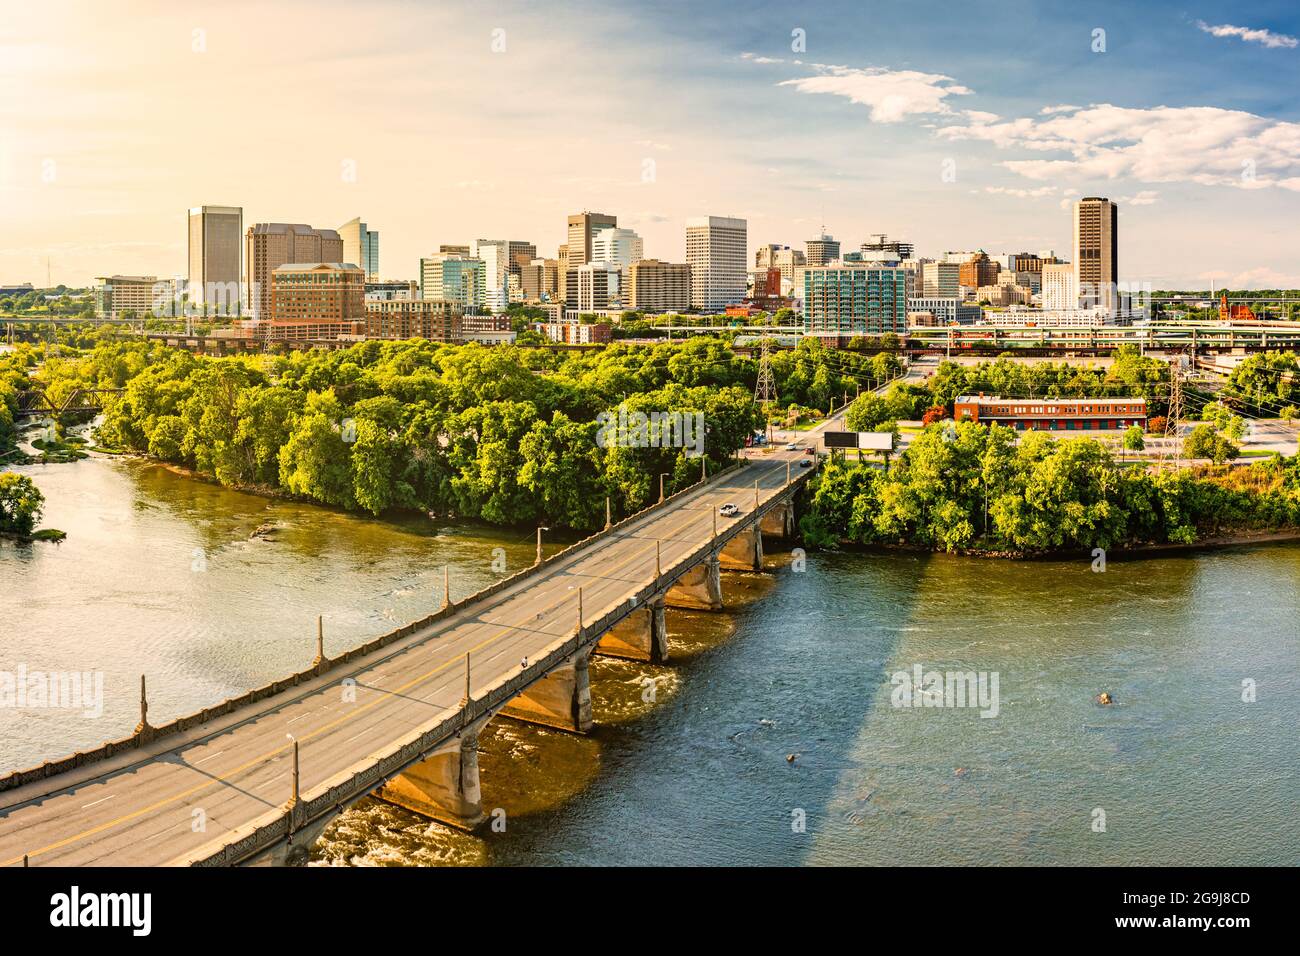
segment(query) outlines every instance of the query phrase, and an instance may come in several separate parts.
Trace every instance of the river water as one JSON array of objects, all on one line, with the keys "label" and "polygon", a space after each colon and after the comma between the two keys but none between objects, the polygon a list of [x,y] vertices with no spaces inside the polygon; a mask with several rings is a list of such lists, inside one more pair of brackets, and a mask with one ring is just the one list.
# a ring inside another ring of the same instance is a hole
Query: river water
[{"label": "river water", "polygon": [[[505,864],[1300,864],[1300,593],[1300,546],[1281,545],[1110,564],[1095,574],[1088,561],[1019,563],[913,555],[811,554],[802,573],[787,554],[769,555],[770,574],[725,574],[726,614],[668,612],[673,660],[664,668],[595,658],[592,673],[596,732],[582,738],[499,720],[480,738],[484,807],[504,810],[505,831],[467,837],[376,801],[365,801],[330,827],[315,850],[316,865]],[[526,531],[439,524],[424,518],[385,522],[235,492],[138,461],[95,458],[71,464],[24,467],[48,498],[43,525],[69,532],[63,545],[0,543],[0,669],[103,671],[104,713],[0,708],[0,773],[130,733],[138,717],[138,675],[149,675],[150,718],[160,723],[302,667],[314,655],[315,616],[324,614],[328,650],[357,643],[437,607],[444,564],[451,565],[454,595],[494,581],[493,548],[503,548],[508,572],[532,562],[534,542]],[[891,674],[922,670],[987,672],[998,677],[997,715],[981,718],[979,708],[895,708]],[[278,527],[268,540],[248,536],[267,522]],[[1254,681],[1255,701],[1243,702],[1243,681]],[[655,678],[654,700],[645,700],[645,677]]]}]

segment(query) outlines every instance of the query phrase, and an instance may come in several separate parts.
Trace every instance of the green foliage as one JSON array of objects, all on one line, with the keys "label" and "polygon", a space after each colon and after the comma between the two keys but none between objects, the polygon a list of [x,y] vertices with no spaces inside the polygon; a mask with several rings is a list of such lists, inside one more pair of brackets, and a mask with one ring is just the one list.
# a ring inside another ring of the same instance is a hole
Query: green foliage
[{"label": "green foliage", "polygon": [[1187,457],[1195,459],[1209,459],[1217,465],[1239,457],[1240,450],[1231,440],[1219,433],[1213,425],[1209,424],[1196,425],[1183,443],[1183,452]]},{"label": "green foliage", "polygon": [[25,536],[31,536],[43,510],[44,497],[29,477],[11,472],[0,473],[0,531]]},{"label": "green foliage", "polygon": [[1271,417],[1279,414],[1286,406],[1295,404],[1300,397],[1300,363],[1295,352],[1271,351],[1250,356],[1238,364],[1229,375],[1225,390],[1244,404],[1249,412],[1257,417]]},{"label": "green foliage", "polygon": [[420,340],[364,343],[333,352],[294,352],[274,356],[210,358],[134,344],[102,343],[87,355],[69,358],[50,373],[50,388],[70,389],[108,380],[125,391],[107,402],[99,442],[140,452],[211,475],[226,485],[276,488],[333,506],[379,514],[392,509],[417,509],[504,524],[542,523],[584,529],[602,526],[607,495],[616,515],[630,513],[657,498],[657,474],[668,473],[673,491],[699,480],[701,464],[681,447],[603,448],[596,442],[597,416],[625,404],[630,411],[704,414],[704,451],[716,473],[762,422],[751,398],[756,366],[713,337],[679,343],[562,353],[506,347],[444,346]]},{"label": "green foliage", "polygon": [[965,422],[928,425],[887,475],[873,468],[831,462],[815,479],[809,511],[800,524],[810,544],[829,547],[838,542],[908,544],[941,551],[979,550],[1036,553],[1142,543],[1191,542],[1204,535],[1233,530],[1300,526],[1300,484],[1296,459],[1233,470],[1232,475],[1198,476],[1188,471],[1152,473],[1120,468],[1102,443],[1086,438],[1059,440],[1044,432],[1026,433],[1017,444],[1014,431],[1000,426]]}]

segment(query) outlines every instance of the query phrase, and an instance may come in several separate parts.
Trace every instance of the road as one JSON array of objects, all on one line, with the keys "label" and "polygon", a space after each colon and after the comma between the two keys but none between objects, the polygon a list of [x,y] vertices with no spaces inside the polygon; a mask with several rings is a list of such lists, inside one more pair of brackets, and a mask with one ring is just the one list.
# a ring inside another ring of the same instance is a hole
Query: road
[{"label": "road", "polygon": [[[420,728],[431,729],[460,709],[468,652],[475,692],[518,674],[524,657],[535,660],[570,637],[576,624],[578,588],[583,589],[583,620],[594,621],[654,578],[657,541],[665,570],[711,538],[715,511],[728,500],[741,506],[741,516],[717,520],[720,533],[741,520],[752,507],[756,480],[765,500],[786,485],[787,462],[797,462],[797,453],[774,452],[682,497],[528,578],[359,661],[340,666],[325,678],[246,707],[246,717],[226,728],[200,728],[185,739],[166,738],[139,752],[142,758],[127,768],[96,771],[93,766],[0,794],[0,865],[20,865],[26,853],[32,865],[157,865],[169,863],[283,805],[291,794],[292,735],[300,744],[301,790],[304,794],[398,738]],[[341,681],[349,676],[356,681],[355,701],[345,701]],[[70,787],[76,773],[87,778]]]}]

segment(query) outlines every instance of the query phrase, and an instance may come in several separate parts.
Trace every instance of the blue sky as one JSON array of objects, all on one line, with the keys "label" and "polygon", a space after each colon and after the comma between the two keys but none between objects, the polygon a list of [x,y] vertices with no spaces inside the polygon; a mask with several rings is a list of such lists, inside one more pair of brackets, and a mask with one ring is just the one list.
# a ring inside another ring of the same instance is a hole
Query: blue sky
[{"label": "blue sky", "polygon": [[0,215],[10,227],[0,239],[0,281],[42,281],[47,255],[56,283],[116,272],[174,275],[184,269],[184,208],[204,203],[243,205],[246,222],[276,220],[335,226],[357,214],[381,232],[381,271],[395,279],[415,276],[418,260],[441,244],[500,236],[531,240],[549,257],[564,238],[564,216],[584,208],[611,212],[645,236],[648,255],[680,260],[688,215],[740,215],[750,221],[750,242],[801,245],[822,227],[852,247],[874,231],[912,240],[922,255],[981,247],[993,253],[1069,247],[1069,201],[1080,195],[1107,195],[1121,203],[1121,279],[1163,285],[1300,286],[1300,106],[1300,15],[1294,3],[718,3],[472,2],[282,3],[137,0],[111,12],[85,0],[53,0],[17,11],[0,26]]}]

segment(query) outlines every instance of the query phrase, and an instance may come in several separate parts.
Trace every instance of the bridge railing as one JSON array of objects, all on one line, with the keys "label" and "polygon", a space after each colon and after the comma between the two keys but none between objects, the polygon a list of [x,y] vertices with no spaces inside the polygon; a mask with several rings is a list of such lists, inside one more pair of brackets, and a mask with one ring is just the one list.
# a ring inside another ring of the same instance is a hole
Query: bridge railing
[{"label": "bridge railing", "polygon": [[14,772],[0,778],[0,793],[135,750],[158,739],[181,734],[322,675],[336,666],[362,658],[410,636],[436,622],[448,618],[573,556],[576,552],[618,532],[633,523],[712,482],[718,481],[742,465],[736,462],[705,478],[545,558],[540,562],[499,580],[433,613],[343,652],[336,657],[319,661],[300,671],[212,706],[117,740],[104,742],[101,746]]},{"label": "bridge railing", "polygon": [[[614,603],[593,621],[585,620],[526,669],[497,682],[428,730],[411,732],[378,755],[371,755],[307,791],[296,808],[278,808],[173,862],[180,865],[211,866],[233,866],[254,856],[322,818],[338,812],[414,764],[428,758],[436,748],[484,716],[494,714],[533,683],[600,638],[628,614],[673,584],[685,571],[711,556],[729,540],[784,503],[785,493],[807,481],[807,471],[773,493],[752,512],[750,521],[741,522],[704,542],[627,598]],[[638,515],[654,510],[657,505],[643,510]],[[731,465],[714,479],[736,467]],[[684,491],[700,488],[699,482]]]}]

